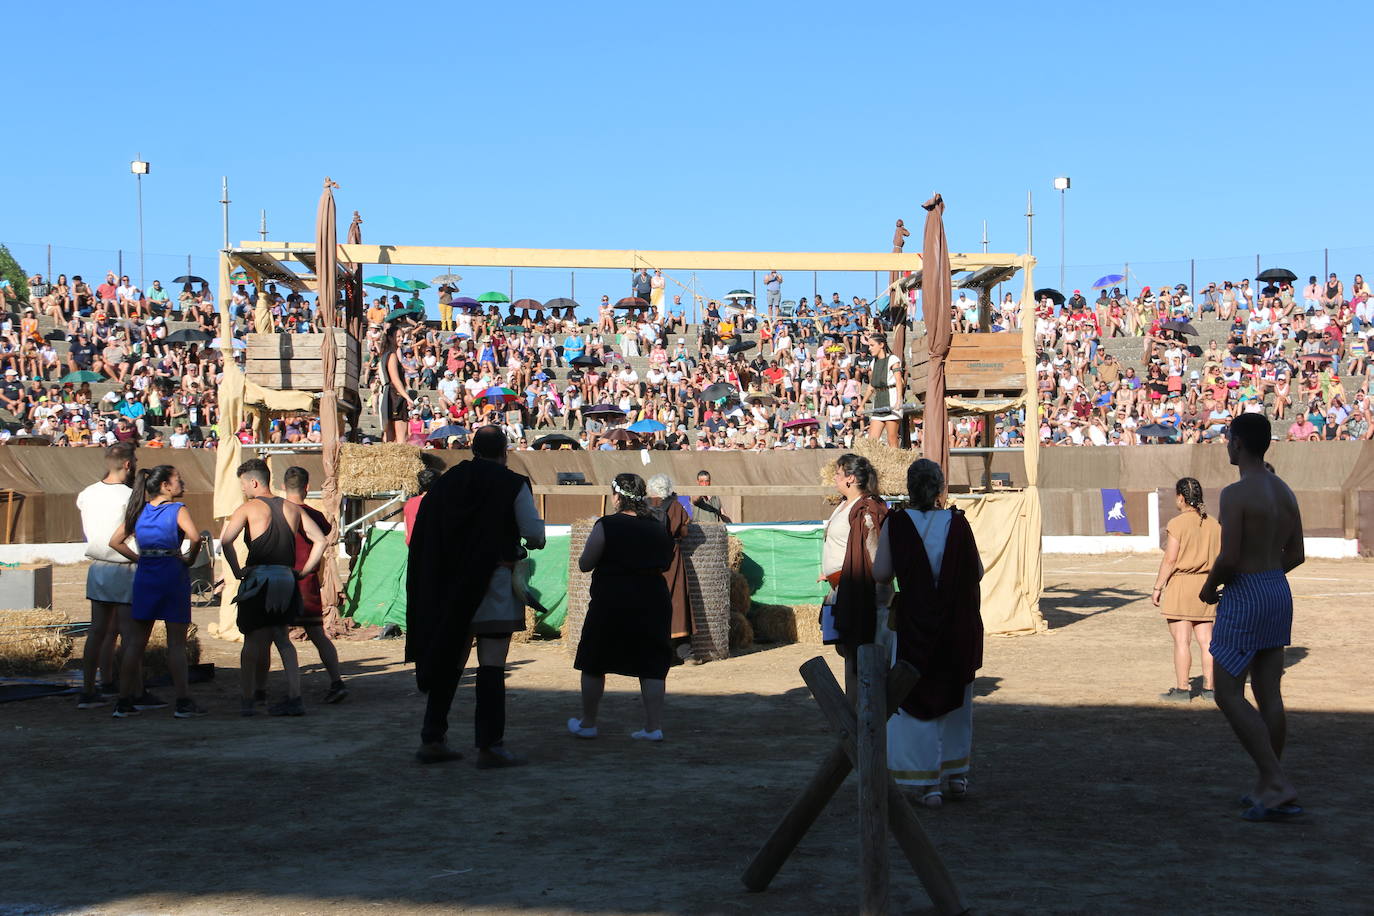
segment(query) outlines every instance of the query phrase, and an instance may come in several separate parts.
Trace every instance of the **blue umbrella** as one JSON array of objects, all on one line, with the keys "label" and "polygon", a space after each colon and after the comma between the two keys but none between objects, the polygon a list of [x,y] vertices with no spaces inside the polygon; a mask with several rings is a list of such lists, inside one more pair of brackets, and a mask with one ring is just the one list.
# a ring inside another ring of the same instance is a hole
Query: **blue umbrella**
[{"label": "blue umbrella", "polygon": [[469,434],[469,430],[465,426],[450,424],[439,428],[430,433],[427,437],[429,441],[444,440],[453,436],[464,436]]},{"label": "blue umbrella", "polygon": [[1092,286],[1093,289],[1099,289],[1122,282],[1125,276],[1118,274],[1109,274],[1098,279]]},{"label": "blue umbrella", "polygon": [[658,421],[650,419],[644,419],[630,425],[626,428],[632,432],[649,434],[666,431],[666,426],[662,423]]}]

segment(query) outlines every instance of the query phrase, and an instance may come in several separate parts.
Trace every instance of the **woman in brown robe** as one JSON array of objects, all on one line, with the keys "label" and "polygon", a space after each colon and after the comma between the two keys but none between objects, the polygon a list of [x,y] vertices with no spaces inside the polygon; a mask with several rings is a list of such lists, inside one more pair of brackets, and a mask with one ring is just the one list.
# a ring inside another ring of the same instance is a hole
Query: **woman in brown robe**
[{"label": "woman in brown robe", "polygon": [[691,638],[694,630],[690,593],[683,551],[683,541],[687,536],[691,518],[675,492],[672,480],[665,474],[657,474],[647,481],[649,503],[654,516],[663,522],[673,542],[673,555],[671,564],[663,573],[669,589],[672,603],[671,635],[676,659],[681,664],[692,656]]}]

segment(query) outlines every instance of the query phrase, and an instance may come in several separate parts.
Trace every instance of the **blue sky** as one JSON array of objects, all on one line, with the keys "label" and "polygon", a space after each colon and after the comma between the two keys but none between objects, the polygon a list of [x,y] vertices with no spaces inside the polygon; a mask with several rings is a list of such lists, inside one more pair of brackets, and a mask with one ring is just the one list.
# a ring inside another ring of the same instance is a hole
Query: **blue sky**
[{"label": "blue sky", "polygon": [[[1069,174],[1067,245],[1071,287],[1130,260],[1138,284],[1187,280],[1188,258],[1206,259],[1197,278],[1245,275],[1258,252],[1303,274],[1320,269],[1320,249],[1331,246],[1333,270],[1374,269],[1368,63],[1358,61],[1374,18],[1365,4],[1143,4],[699,3],[685,4],[153,4],[23,4],[8,13],[6,69],[13,77],[10,129],[0,155],[5,181],[0,236],[32,271],[45,242],[64,247],[53,266],[70,273],[114,266],[100,250],[124,249],[126,272],[138,248],[134,182],[127,165],[137,152],[154,165],[143,187],[147,252],[197,255],[196,272],[210,270],[221,239],[220,175],[231,180],[231,241],[256,237],[259,208],[267,208],[272,238],[308,240],[322,177],[335,178],[342,233],[353,208],[363,212],[365,240],[395,244],[770,250],[887,250],[894,218],[906,218],[919,248],[920,204],[935,189],[945,194],[951,248],[978,251],[985,218],[993,250],[1024,250],[1026,190],[1035,191],[1038,279],[1058,281],[1060,211],[1051,178]],[[564,280],[530,274],[517,280],[517,294],[566,295]],[[148,280],[185,266],[183,257],[149,259]],[[580,278],[577,298],[589,299],[611,279]],[[496,286],[501,277],[481,275],[463,286]],[[711,286],[751,279],[718,276]],[[847,278],[820,278],[822,290]]]}]

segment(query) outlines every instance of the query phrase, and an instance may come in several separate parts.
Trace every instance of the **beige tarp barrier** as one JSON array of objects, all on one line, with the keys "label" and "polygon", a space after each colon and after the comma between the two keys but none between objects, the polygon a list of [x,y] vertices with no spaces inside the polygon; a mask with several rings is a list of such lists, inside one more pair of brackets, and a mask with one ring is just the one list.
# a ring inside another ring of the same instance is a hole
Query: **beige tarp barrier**
[{"label": "beige tarp barrier", "polygon": [[1040,511],[1035,492],[1028,490],[986,494],[976,498],[953,496],[953,503],[966,512],[975,536],[985,570],[982,586],[982,616],[986,633],[993,635],[1029,635],[1045,628],[1039,607],[1041,584]]},{"label": "beige tarp barrier", "polygon": [[1020,408],[1025,404],[1025,397],[986,400],[988,399],[971,400],[956,396],[946,396],[945,403],[948,411],[970,414],[1000,414]]}]

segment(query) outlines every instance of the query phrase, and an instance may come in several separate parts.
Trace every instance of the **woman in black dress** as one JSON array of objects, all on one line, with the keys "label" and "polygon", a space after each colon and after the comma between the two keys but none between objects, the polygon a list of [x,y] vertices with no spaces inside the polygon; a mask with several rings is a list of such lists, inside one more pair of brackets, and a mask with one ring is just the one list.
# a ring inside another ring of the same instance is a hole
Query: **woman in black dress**
[{"label": "woman in black dress", "polygon": [[580,570],[592,573],[590,604],[575,659],[575,668],[581,671],[582,717],[568,720],[569,731],[580,739],[597,737],[597,712],[608,673],[639,678],[645,713],[645,728],[632,733],[632,739],[662,741],[661,717],[666,689],[666,676],[673,659],[671,644],[671,598],[663,572],[672,563],[673,543],[663,523],[654,517],[647,502],[645,481],[636,474],[618,474],[611,485],[617,501],[617,512],[599,519],[590,533],[579,562]]}]

